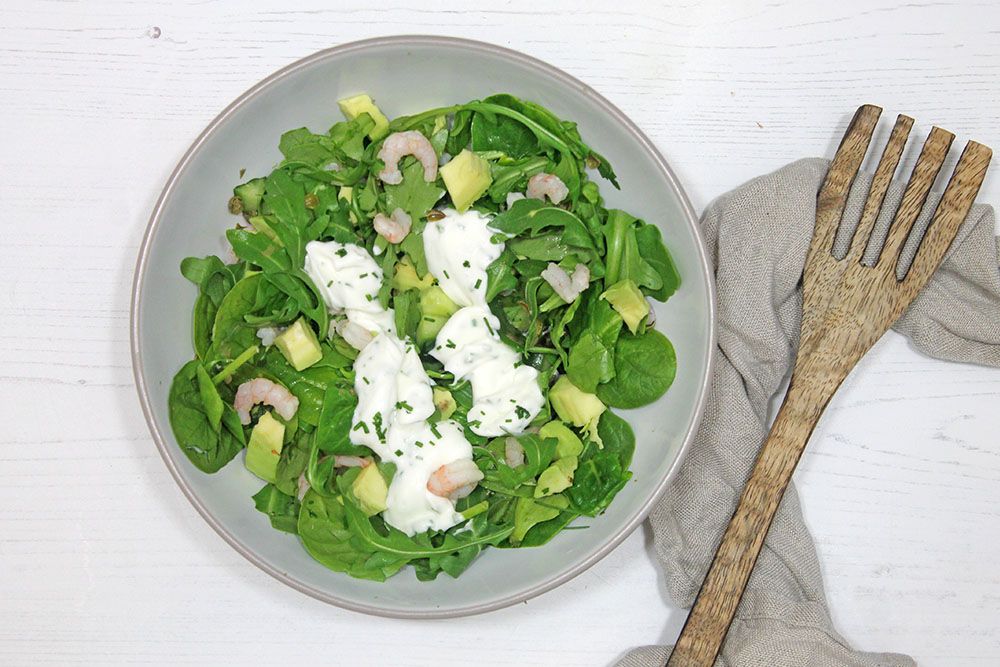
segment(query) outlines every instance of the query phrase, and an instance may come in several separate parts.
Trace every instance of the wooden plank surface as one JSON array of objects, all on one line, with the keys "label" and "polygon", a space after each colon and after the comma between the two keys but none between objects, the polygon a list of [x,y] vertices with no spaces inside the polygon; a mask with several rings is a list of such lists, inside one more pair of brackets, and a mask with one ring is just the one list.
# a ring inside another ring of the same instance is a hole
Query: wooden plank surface
[{"label": "wooden plank surface", "polygon": [[[0,664],[273,662],[420,665],[496,664],[557,665],[607,664],[631,645],[673,640],[684,617],[667,598],[641,532],[586,574],[540,599],[490,615],[444,622],[378,620],[331,608],[285,588],[246,562],[221,541],[183,499],[152,446],[133,392],[127,347],[128,295],[135,250],[161,183],[194,136],[229,100],[278,67],[325,46],[379,34],[422,32],[466,36],[517,48],[564,68],[606,94],[650,134],[672,163],[698,209],[739,182],[799,157],[832,154],[856,106],[866,100],[918,119],[913,136],[925,136],[932,122],[992,146],[999,146],[1000,10],[991,2],[746,2],[739,0],[651,4],[643,2],[465,2],[462,9],[423,11],[427,3],[403,0],[381,7],[368,3],[79,2],[17,0],[0,10],[0,348]],[[864,648],[909,651],[925,665],[992,665],[1000,662],[1000,441],[1000,372],[927,359],[892,334],[863,361],[830,406],[796,475],[811,528],[817,539],[834,616],[846,637]],[[1000,178],[988,175],[980,200],[1000,201]],[[907,152],[900,169],[909,171],[916,155]]]}]

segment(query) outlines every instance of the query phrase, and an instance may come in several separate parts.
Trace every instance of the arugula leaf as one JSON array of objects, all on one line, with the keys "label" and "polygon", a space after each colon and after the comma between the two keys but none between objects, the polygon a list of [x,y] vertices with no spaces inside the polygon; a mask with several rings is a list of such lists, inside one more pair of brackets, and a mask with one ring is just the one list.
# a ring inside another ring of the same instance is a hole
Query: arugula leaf
[{"label": "arugula leaf", "polygon": [[408,157],[403,160],[401,168],[403,179],[399,185],[385,185],[386,209],[389,215],[397,208],[403,209],[411,218],[414,222],[424,218],[429,210],[433,207],[444,194],[445,190],[437,185],[436,181],[427,183],[424,179],[424,172],[422,164],[414,158]]},{"label": "arugula leaf", "polygon": [[523,124],[509,117],[483,113],[475,113],[472,118],[471,129],[471,142],[473,151],[499,151],[513,158],[521,158],[535,153],[538,148],[538,143],[533,132]]}]

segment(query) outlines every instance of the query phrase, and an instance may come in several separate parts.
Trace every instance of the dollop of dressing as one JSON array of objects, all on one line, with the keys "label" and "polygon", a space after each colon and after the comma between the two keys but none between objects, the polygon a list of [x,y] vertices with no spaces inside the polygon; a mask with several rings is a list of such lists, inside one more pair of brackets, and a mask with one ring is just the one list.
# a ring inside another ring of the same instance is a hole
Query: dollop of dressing
[{"label": "dollop of dressing", "polygon": [[334,241],[323,242],[313,241],[307,244],[304,269],[319,290],[329,310],[334,314],[344,314],[350,322],[359,326],[374,335],[380,332],[395,333],[394,316],[392,309],[384,309],[378,301],[378,293],[383,283],[382,269],[365,249],[355,244],[344,244]]},{"label": "dollop of dressing", "polygon": [[409,536],[427,530],[446,530],[464,519],[450,500],[430,493],[426,486],[432,474],[442,466],[462,458],[472,459],[472,449],[457,422],[443,422],[432,426],[425,421],[434,413],[432,384],[411,341],[400,339],[395,332],[393,310],[381,308],[377,295],[383,283],[383,271],[366,250],[358,245],[313,241],[306,246],[305,270],[319,290],[332,314],[344,314],[351,323],[362,327],[374,336],[361,350],[354,363],[355,385],[358,401],[352,420],[351,443],[370,447],[382,460],[396,464],[396,472],[390,485],[383,519]]},{"label": "dollop of dressing", "polygon": [[409,535],[429,530],[446,530],[463,520],[451,501],[432,494],[426,487],[431,475],[442,466],[462,458],[472,460],[472,449],[459,425],[452,421],[430,424],[426,421],[434,412],[431,382],[411,341],[401,340],[393,333],[384,332],[377,335],[360,353],[354,363],[355,385],[358,401],[352,420],[351,443],[370,447],[382,460],[396,464],[396,471],[390,484],[383,518],[390,525]]},{"label": "dollop of dressing", "polygon": [[502,241],[494,242],[493,238],[500,233],[489,227],[490,218],[474,210],[459,213],[453,209],[443,209],[444,219],[428,222],[423,232],[424,248],[429,271],[438,281],[441,288],[450,299],[460,306],[486,305],[487,276],[486,270],[502,253],[504,246]]},{"label": "dollop of dressing", "polygon": [[484,436],[496,436],[521,433],[539,412],[544,402],[536,369],[522,364],[518,353],[499,339],[499,321],[484,306],[469,306],[458,311],[449,319],[439,333],[434,347],[431,352],[457,380],[468,380],[472,388],[474,403],[468,414],[468,423],[471,431]]}]

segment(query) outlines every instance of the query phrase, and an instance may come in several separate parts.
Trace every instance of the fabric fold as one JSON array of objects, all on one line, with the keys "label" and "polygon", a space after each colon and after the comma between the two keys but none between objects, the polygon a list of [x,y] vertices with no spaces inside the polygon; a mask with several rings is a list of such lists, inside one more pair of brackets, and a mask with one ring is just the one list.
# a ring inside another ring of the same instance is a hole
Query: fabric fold
[{"label": "fabric fold", "polygon": [[[718,198],[706,210],[700,223],[715,267],[719,337],[713,378],[700,430],[673,483],[650,515],[656,557],[664,569],[669,593],[677,604],[690,608],[768,428],[768,402],[782,387],[794,359],[801,316],[801,276],[815,218],[816,197],[829,162],[821,159],[804,159],[753,180]],[[903,654],[857,652],[834,628],[828,611],[819,561],[793,485],[782,501],[717,664],[729,666],[903,666],[915,663]],[[975,205],[935,275],[894,328],[925,354],[945,360],[1000,366],[1000,268],[992,207]],[[669,646],[649,646],[630,651],[618,663],[625,667],[663,665],[669,654]],[[852,228],[858,221],[872,175],[860,174],[854,183],[842,225]],[[894,211],[902,195],[903,183],[892,185],[884,203]],[[931,194],[919,225],[925,223],[941,195]],[[841,249],[848,235],[840,235]]]}]

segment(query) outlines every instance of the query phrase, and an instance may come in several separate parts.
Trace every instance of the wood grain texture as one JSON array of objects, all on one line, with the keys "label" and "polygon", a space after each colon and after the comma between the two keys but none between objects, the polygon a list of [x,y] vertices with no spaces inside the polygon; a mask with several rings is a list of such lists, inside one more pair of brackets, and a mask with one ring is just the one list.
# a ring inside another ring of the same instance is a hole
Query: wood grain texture
[{"label": "wood grain texture", "polygon": [[[903,111],[995,146],[1000,142],[995,110],[1000,102],[1000,15],[994,2],[873,0],[858,2],[708,0],[704,2],[470,2],[433,11],[417,0],[273,3],[166,0],[88,3],[13,0],[0,6],[0,234],[0,416],[0,664],[190,664],[263,663],[592,665],[609,664],[630,646],[674,641],[685,617],[667,597],[644,534],[637,533],[589,572],[535,601],[481,617],[439,623],[371,619],[317,603],[269,579],[221,541],[181,496],[154,449],[135,400],[127,350],[128,292],[139,239],[159,188],[192,139],[232,99],[270,72],[322,47],[374,35],[419,32],[465,36],[516,48],[560,66],[606,95],[643,128],[667,156],[698,210],[723,191],[802,156],[832,155],[857,103],[872,100],[893,114]],[[1000,378],[995,370],[928,360],[891,332],[867,355],[830,403],[795,474],[808,522],[817,541],[834,621],[846,638],[861,648],[910,651],[922,665],[996,665],[1000,660],[1000,454],[998,450]],[[979,199],[1000,202],[1000,180],[991,173]],[[898,171],[909,174],[916,155],[906,151]]]},{"label": "wood grain texture", "polygon": [[[929,227],[939,233],[926,236],[906,278],[897,279],[898,256],[941,168],[955,135],[935,127],[927,138],[892,223],[881,256],[872,267],[846,258],[832,263],[832,242],[846,203],[846,191],[857,175],[881,109],[867,105],[859,108],[840,145],[818,197],[815,229],[805,270],[800,349],[786,396],[742,493],[668,664],[672,667],[712,667],[718,655],[784,492],[822,412],[851,370],[907,308],[939,264],[977,196],[991,158],[991,150],[973,141],[962,155]],[[873,238],[858,237],[853,243],[871,245]],[[869,200],[885,197],[878,189],[869,192]]]}]

